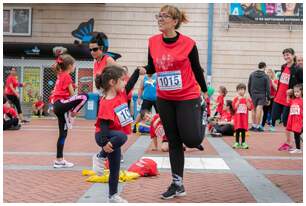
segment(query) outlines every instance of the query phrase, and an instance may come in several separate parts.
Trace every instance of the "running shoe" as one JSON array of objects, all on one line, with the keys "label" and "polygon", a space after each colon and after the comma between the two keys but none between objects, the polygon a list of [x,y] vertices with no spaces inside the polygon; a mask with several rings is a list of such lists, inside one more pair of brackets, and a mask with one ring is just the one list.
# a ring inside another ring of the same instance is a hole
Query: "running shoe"
[{"label": "running shoe", "polygon": [[244,149],[248,149],[249,147],[246,142],[244,142],[241,144],[241,148]]},{"label": "running shoe", "polygon": [[260,132],[264,132],[264,128],[261,126],[257,128],[257,131]]},{"label": "running shoe", "polygon": [[54,166],[53,164],[54,168],[70,168],[74,166],[74,164],[63,159],[63,160],[60,161],[56,160],[54,162]]},{"label": "running shoe", "polygon": [[251,131],[257,131],[257,128],[253,126],[248,130]]},{"label": "running shoe", "polygon": [[127,203],[129,202],[121,197],[116,193],[117,194],[112,195],[108,200],[109,203]]},{"label": "running shoe", "polygon": [[235,149],[238,149],[242,146],[237,142],[235,142],[232,147]]},{"label": "running shoe", "polygon": [[99,176],[103,175],[104,173],[104,167],[106,158],[100,158],[95,154],[94,156],[93,154],[92,161],[92,170]]},{"label": "running shoe", "polygon": [[270,132],[275,132],[275,127],[273,126],[270,127]]},{"label": "running shoe", "polygon": [[292,154],[298,153],[302,153],[302,150],[300,149],[295,149],[288,152]]},{"label": "running shoe", "polygon": [[162,194],[161,199],[171,199],[177,196],[185,196],[186,194],[183,184],[182,186],[175,185],[177,184],[172,183],[168,188],[168,190]]}]

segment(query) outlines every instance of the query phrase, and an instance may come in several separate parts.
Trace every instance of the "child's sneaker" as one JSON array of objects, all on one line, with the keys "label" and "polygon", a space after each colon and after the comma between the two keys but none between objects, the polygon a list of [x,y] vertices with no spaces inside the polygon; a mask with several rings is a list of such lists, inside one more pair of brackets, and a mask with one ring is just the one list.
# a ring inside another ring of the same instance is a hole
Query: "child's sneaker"
[{"label": "child's sneaker", "polygon": [[185,190],[183,185],[179,186],[173,183],[168,187],[168,190],[161,195],[161,199],[171,199],[177,196],[185,196],[186,194]]},{"label": "child's sneaker", "polygon": [[93,155],[92,160],[92,170],[99,176],[103,175],[104,171],[104,167],[105,161],[106,158],[102,158],[98,157],[95,153],[95,155]]},{"label": "child's sneaker", "polygon": [[275,132],[275,127],[273,126],[270,127],[270,132]]},{"label": "child's sneaker", "polygon": [[72,129],[72,120],[70,112],[68,112],[64,113],[64,114],[66,125],[68,129]]},{"label": "child's sneaker", "polygon": [[260,125],[257,129],[258,132],[264,132],[264,128],[261,126]]},{"label": "child's sneaker", "polygon": [[116,193],[117,194],[115,194],[108,198],[109,203],[127,203],[129,202],[121,197]]},{"label": "child's sneaker", "polygon": [[60,161],[56,160],[55,159],[53,167],[56,168],[70,168],[74,166],[74,164],[63,159],[63,160]]},{"label": "child's sneaker", "polygon": [[241,145],[237,142],[235,142],[232,147],[235,149],[237,149],[241,147]]},{"label": "child's sneaker", "polygon": [[246,142],[244,142],[241,144],[241,148],[244,149],[248,149],[249,147]]},{"label": "child's sneaker", "polygon": [[297,153],[302,153],[302,150],[300,149],[294,149],[288,152],[292,154]]}]

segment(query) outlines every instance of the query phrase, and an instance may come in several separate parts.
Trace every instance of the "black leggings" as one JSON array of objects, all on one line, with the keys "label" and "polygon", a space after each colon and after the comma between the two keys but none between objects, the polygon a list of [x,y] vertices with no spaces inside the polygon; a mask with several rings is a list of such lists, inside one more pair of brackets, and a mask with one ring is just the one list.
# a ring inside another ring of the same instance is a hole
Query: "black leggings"
[{"label": "black leggings", "polygon": [[189,100],[179,101],[163,100],[165,99],[157,98],[157,104],[161,120],[164,127],[166,136],[168,137],[169,145],[169,155],[172,173],[183,177],[184,165],[184,156],[183,143],[188,147],[193,148],[201,144],[204,138],[205,132],[205,127],[202,123],[202,116],[203,112],[200,104],[202,99],[198,98]]},{"label": "black leggings", "polygon": [[68,130],[65,119],[65,113],[69,111],[78,112],[84,105],[87,101],[88,99],[88,95],[86,94],[81,94],[83,95],[72,96],[70,99],[66,100],[59,100],[54,103],[54,112],[58,119],[59,133],[59,137],[57,143],[57,158],[62,158],[63,156],[63,152],[65,140],[67,136]]},{"label": "black leggings", "polygon": [[10,129],[10,128],[18,125],[19,121],[19,119],[17,118],[12,118],[8,120],[3,119],[3,130],[5,130]]},{"label": "black leggings", "polygon": [[17,96],[13,95],[6,95],[6,96],[11,103],[15,106],[18,113],[19,114],[23,113],[22,112],[20,102],[20,100]]},{"label": "black leggings", "polygon": [[236,132],[235,136],[236,134],[236,142],[240,143],[239,142],[239,138],[241,133],[242,140],[241,143],[244,143],[245,141],[245,136],[246,130],[244,129],[236,129],[235,133]]},{"label": "black leggings", "polygon": [[275,124],[276,120],[280,118],[282,113],[282,120],[284,127],[286,127],[289,113],[290,108],[275,102],[273,102],[272,111],[272,126],[275,127]]},{"label": "black leggings", "polygon": [[157,106],[156,101],[152,101],[144,99],[143,100],[141,107],[141,111],[146,109],[147,110],[151,111],[152,110],[152,106],[154,106],[154,108],[157,114],[158,113],[158,109]]},{"label": "black leggings", "polygon": [[215,130],[216,128],[217,133],[220,133],[225,136],[232,136],[234,132],[234,128],[232,124],[225,124],[221,125],[217,124],[215,125],[214,126]]},{"label": "black leggings", "polygon": [[300,138],[301,133],[295,132],[294,133],[294,137],[297,150],[298,149],[300,149],[300,140],[301,136]]},{"label": "black leggings", "polygon": [[[117,193],[118,191],[118,185],[120,169],[121,150],[121,146],[127,141],[127,135],[120,131],[110,130],[109,133],[108,139],[111,143],[113,146],[113,152],[109,153],[106,155],[102,148],[102,150],[99,155],[103,157],[107,156],[109,161],[110,176],[109,177],[109,197]],[[101,132],[95,134],[96,143],[101,147],[106,146],[102,144],[102,137]]]},{"label": "black leggings", "polygon": [[266,122],[269,111],[271,114],[272,110],[272,106],[274,101],[274,98],[271,98],[270,100],[270,104],[268,105],[263,106],[263,112],[264,112],[262,120],[262,127],[264,127]]}]

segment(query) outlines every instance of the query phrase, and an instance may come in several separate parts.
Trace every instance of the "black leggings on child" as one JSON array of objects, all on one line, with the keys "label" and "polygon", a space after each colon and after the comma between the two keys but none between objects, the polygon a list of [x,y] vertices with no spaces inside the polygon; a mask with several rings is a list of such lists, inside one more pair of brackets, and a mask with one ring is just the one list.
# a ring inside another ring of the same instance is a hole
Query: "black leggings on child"
[{"label": "black leggings on child", "polygon": [[295,142],[296,146],[296,149],[300,149],[300,137],[301,133],[295,132],[294,133]]},{"label": "black leggings on child", "polygon": [[244,143],[245,141],[245,136],[246,130],[244,129],[238,129],[234,132],[236,132],[236,142],[240,143],[239,142],[239,139],[241,133],[242,140],[241,143]]}]

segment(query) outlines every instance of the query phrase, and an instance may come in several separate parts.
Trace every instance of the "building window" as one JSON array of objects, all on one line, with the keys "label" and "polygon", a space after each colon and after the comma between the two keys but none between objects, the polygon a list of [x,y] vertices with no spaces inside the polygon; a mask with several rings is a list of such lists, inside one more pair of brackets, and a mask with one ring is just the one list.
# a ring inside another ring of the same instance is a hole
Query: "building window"
[{"label": "building window", "polygon": [[31,8],[27,7],[5,7],[3,10],[3,34],[5,35],[20,36],[31,36],[31,27],[32,19],[31,15],[32,11]]}]

